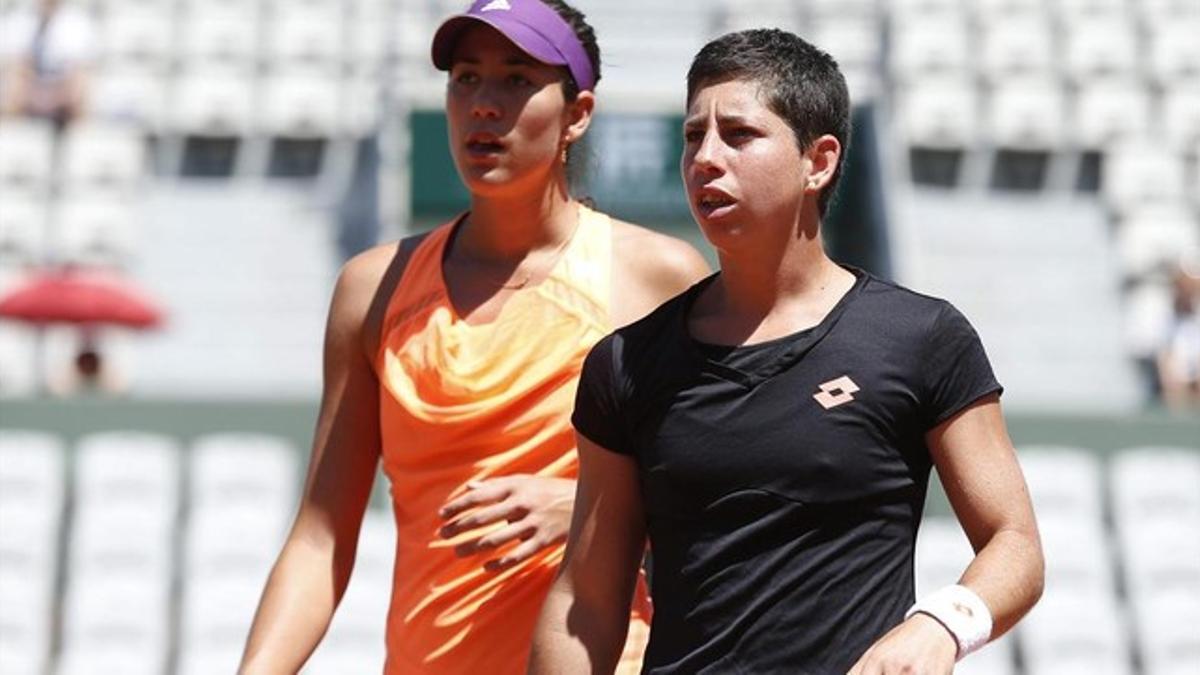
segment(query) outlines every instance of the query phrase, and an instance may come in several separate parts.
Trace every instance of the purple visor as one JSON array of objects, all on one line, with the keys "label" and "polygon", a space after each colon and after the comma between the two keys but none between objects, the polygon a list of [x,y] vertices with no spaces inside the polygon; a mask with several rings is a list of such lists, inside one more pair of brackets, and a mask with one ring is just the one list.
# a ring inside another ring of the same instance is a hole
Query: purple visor
[{"label": "purple visor", "polygon": [[432,61],[437,68],[445,71],[451,68],[454,47],[463,31],[479,22],[486,24],[500,32],[522,50],[540,62],[552,65],[566,66],[580,90],[592,90],[595,85],[595,77],[590,60],[571,26],[554,10],[538,0],[476,0],[466,12],[449,18],[436,31],[432,46]]}]

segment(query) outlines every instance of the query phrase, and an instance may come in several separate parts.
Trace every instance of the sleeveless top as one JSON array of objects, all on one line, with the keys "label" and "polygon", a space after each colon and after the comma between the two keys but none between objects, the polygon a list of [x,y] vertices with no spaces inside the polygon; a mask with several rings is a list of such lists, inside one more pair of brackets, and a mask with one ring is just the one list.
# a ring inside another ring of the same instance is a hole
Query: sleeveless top
[{"label": "sleeveless top", "polygon": [[[512,293],[492,322],[469,325],[452,306],[444,281],[442,261],[457,222],[444,224],[429,234],[413,252],[386,310],[375,367],[379,379],[383,466],[390,482],[397,533],[396,560],[387,629],[387,675],[427,673],[524,674],[535,621],[564,554],[564,544],[548,547],[522,563],[498,573],[483,570],[484,555],[460,559],[453,553],[457,543],[481,535],[481,529],[446,540],[439,538],[439,507],[465,491],[468,481],[518,474],[576,478],[578,468],[574,430],[569,422],[583,360],[593,344],[610,331],[609,290],[611,286],[612,226],[607,216],[580,206],[580,224],[546,280]],[[619,672],[638,672],[648,629],[649,608],[644,585],[639,579],[629,637]]]}]

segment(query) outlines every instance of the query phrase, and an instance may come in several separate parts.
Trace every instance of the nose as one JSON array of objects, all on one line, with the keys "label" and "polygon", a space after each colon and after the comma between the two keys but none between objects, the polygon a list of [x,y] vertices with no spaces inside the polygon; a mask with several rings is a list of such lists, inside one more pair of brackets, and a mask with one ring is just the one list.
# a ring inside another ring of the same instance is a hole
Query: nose
[{"label": "nose", "polygon": [[720,141],[719,134],[705,130],[703,137],[695,147],[690,158],[690,167],[692,172],[702,175],[711,175],[723,173],[719,164],[720,154]]},{"label": "nose", "polygon": [[480,119],[495,119],[501,117],[502,113],[502,108],[496,95],[491,86],[485,83],[477,88],[474,95],[471,100],[471,112],[473,117]]}]

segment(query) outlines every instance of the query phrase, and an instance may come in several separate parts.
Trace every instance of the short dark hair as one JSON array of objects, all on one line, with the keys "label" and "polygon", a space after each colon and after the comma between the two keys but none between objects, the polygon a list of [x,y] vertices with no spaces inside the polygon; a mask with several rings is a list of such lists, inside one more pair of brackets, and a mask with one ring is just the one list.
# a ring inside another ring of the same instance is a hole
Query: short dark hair
[{"label": "short dark hair", "polygon": [[[753,29],[726,34],[706,44],[694,58],[687,76],[687,99],[689,103],[700,87],[728,80],[744,80],[757,83],[766,106],[786,121],[793,131],[801,150],[806,150],[822,134],[832,134],[840,143],[844,161],[851,133],[849,94],[845,79],[831,56],[794,34],[778,29]],[[823,216],[835,191],[841,172],[841,161],[817,202]]]},{"label": "short dark hair", "polygon": [[[586,20],[585,14],[562,0],[541,0],[541,2],[551,8],[563,18],[573,30],[585,52],[593,70],[595,83],[600,82],[601,75],[600,51],[593,27]],[[567,101],[574,101],[580,91],[579,87],[569,72],[564,84],[564,94]]]}]

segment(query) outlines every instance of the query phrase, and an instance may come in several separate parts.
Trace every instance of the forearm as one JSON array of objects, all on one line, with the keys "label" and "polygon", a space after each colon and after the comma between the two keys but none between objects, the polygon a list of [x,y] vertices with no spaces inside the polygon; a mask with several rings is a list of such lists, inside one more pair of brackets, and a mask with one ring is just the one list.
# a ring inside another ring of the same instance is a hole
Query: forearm
[{"label": "forearm", "polygon": [[984,602],[992,614],[993,622],[992,639],[996,639],[1014,626],[1033,606],[1041,596],[1044,583],[1044,562],[1037,532],[1017,529],[999,529],[979,551],[962,576],[960,583],[975,592]]},{"label": "forearm", "polygon": [[560,673],[579,673],[608,674],[614,671],[619,661],[628,631],[629,611],[628,603],[623,607],[598,607],[577,596],[566,583],[556,583],[546,598],[533,638],[528,671],[531,675],[554,675]]},{"label": "forearm", "polygon": [[239,674],[297,673],[317,646],[327,629],[347,582],[338,576],[348,577],[348,573],[337,574],[332,550],[300,539],[292,539],[287,543],[270,575],[251,629]]}]

